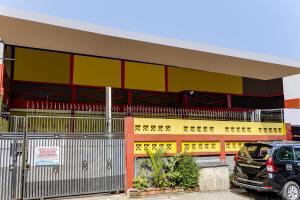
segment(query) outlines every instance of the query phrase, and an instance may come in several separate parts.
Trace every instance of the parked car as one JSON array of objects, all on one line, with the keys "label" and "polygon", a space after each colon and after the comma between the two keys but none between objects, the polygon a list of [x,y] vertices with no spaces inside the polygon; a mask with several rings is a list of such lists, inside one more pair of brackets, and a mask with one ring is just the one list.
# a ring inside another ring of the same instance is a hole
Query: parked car
[{"label": "parked car", "polygon": [[277,193],[287,200],[295,200],[300,198],[300,191],[299,187],[300,183],[300,142],[277,141],[275,142],[261,142],[245,143],[241,150],[236,155],[234,159],[235,161],[235,166],[232,180],[232,184],[242,187],[251,192],[256,191],[271,191]]}]

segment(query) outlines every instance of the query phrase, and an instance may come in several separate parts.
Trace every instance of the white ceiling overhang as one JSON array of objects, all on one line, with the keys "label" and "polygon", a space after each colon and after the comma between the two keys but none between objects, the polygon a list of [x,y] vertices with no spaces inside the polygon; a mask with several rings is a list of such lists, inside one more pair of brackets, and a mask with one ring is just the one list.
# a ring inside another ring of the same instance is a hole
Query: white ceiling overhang
[{"label": "white ceiling overhang", "polygon": [[266,80],[292,75],[300,73],[300,61],[241,51],[194,43],[175,39],[167,38],[144,34],[122,31],[105,27],[87,24],[76,21],[54,17],[12,9],[0,7],[0,36],[5,43],[14,45],[45,49],[89,55],[108,57],[173,66],[227,74]]}]

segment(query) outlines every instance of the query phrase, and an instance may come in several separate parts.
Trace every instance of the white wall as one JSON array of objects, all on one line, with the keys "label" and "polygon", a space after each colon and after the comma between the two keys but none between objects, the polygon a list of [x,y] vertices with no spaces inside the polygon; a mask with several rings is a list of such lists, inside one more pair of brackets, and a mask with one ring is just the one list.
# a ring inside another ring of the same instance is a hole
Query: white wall
[{"label": "white wall", "polygon": [[0,64],[3,64],[4,60],[2,59],[4,56],[4,45],[1,41],[1,37],[0,40]]},{"label": "white wall", "polygon": [[285,109],[284,111],[284,115],[285,123],[291,123],[293,125],[300,125],[300,109]]},{"label": "white wall", "polygon": [[283,78],[283,86],[284,96],[285,100],[290,99],[300,98],[300,73],[299,75],[295,75]]}]

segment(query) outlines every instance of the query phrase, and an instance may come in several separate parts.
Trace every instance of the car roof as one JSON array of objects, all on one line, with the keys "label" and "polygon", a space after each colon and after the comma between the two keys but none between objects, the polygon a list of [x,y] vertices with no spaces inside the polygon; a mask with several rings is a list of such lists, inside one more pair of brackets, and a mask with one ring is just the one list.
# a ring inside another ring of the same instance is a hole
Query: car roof
[{"label": "car roof", "polygon": [[300,145],[300,141],[260,141],[256,142],[247,142],[244,144],[262,144],[272,146],[291,146],[298,145],[296,146]]}]

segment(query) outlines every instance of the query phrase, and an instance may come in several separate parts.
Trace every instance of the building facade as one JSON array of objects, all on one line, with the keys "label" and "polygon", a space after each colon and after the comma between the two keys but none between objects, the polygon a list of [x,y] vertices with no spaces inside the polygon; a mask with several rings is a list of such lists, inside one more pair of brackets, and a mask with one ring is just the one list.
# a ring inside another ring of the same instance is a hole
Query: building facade
[{"label": "building facade", "polygon": [[[7,185],[7,193],[0,195],[2,199],[15,197],[36,198],[125,190],[132,187],[132,181],[137,172],[137,161],[141,158],[147,157],[147,149],[156,150],[163,147],[167,155],[185,152],[197,157],[200,163],[210,160],[232,163],[233,155],[242,147],[244,142],[255,141],[291,140],[291,126],[285,123],[283,107],[290,105],[286,98],[286,83],[284,77],[300,73],[300,61],[277,58],[250,53],[146,35],[126,32],[31,13],[17,12],[0,9],[0,25],[6,28],[0,29],[2,58],[0,65],[0,88],[2,111],[10,114],[2,115],[1,122],[0,144],[6,145],[7,162],[1,163],[0,168],[5,173],[13,173],[12,179],[0,185]],[[42,147],[44,151],[51,147],[57,154],[57,160],[49,165],[38,165],[36,151]],[[50,188],[60,188],[55,191]]]}]

